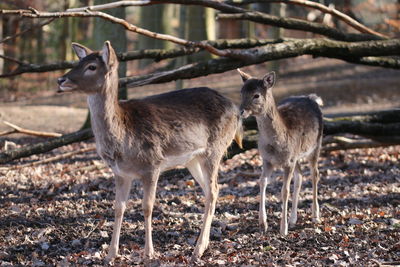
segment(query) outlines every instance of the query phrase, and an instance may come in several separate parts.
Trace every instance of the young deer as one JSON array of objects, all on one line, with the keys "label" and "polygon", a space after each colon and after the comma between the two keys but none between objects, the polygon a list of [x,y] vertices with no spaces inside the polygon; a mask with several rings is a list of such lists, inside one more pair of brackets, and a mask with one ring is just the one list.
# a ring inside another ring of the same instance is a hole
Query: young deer
[{"label": "young deer", "polygon": [[107,40],[100,52],[94,52],[79,44],[73,43],[72,46],[80,60],[78,65],[58,80],[59,92],[78,91],[86,93],[98,153],[115,174],[116,192],[114,229],[107,259],[110,260],[117,256],[121,225],[133,179],[140,179],[143,185],[143,207],[145,226],[145,257],[151,259],[154,255],[151,220],[156,191],[156,187],[159,176],[162,171],[181,165],[186,166],[204,191],[205,199],[204,223],[193,256],[194,260],[199,259],[209,244],[210,227],[215,208],[218,192],[217,176],[219,164],[223,155],[234,137],[240,143],[240,132],[239,111],[233,103],[215,91],[205,87],[185,89],[148,97],[140,100],[118,101],[118,61],[114,50]]},{"label": "young deer", "polygon": [[280,227],[280,232],[283,236],[288,234],[287,213],[287,208],[291,178],[294,174],[294,187],[292,208],[289,223],[291,227],[297,222],[297,209],[302,180],[298,161],[303,158],[308,158],[313,180],[312,220],[319,223],[319,207],[317,197],[317,187],[319,179],[319,173],[317,165],[321,144],[323,126],[322,121],[322,113],[318,105],[322,105],[322,100],[315,95],[290,97],[283,100],[277,107],[271,89],[275,82],[275,72],[270,72],[261,79],[254,78],[238,69],[244,83],[240,93],[242,98],[240,108],[243,118],[253,114],[256,118],[259,130],[259,137],[258,146],[263,162],[263,168],[260,180],[260,190],[259,223],[262,230],[266,231],[267,227],[265,203],[266,186],[274,168],[284,167],[284,176],[281,194],[282,198],[282,211]]}]

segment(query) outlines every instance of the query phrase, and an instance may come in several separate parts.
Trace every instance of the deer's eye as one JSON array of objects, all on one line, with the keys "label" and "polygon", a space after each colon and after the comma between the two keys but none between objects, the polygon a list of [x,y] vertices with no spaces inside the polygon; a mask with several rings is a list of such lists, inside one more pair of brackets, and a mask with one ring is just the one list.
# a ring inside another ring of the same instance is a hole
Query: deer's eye
[{"label": "deer's eye", "polygon": [[259,94],[255,94],[253,98],[256,99],[257,99],[261,96]]},{"label": "deer's eye", "polygon": [[88,69],[92,71],[96,70],[96,66],[94,65],[90,65],[89,64]]}]

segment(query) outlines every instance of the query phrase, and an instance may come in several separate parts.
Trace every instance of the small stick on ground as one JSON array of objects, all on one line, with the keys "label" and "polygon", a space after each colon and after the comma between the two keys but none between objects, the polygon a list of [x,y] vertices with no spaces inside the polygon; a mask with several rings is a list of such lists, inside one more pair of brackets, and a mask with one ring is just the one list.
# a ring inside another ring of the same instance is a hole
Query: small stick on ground
[{"label": "small stick on ground", "polygon": [[59,137],[63,135],[59,133],[50,132],[36,131],[23,128],[9,122],[5,121],[3,121],[3,123],[9,126],[15,130],[13,130],[2,132],[1,131],[0,136],[13,133],[20,133],[24,134],[37,136],[42,137]]}]

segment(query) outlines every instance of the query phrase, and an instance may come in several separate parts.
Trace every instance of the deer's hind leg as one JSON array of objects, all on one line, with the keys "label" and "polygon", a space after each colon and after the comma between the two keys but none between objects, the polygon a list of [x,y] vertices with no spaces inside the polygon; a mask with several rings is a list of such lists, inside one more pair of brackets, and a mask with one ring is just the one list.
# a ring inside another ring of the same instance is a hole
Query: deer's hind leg
[{"label": "deer's hind leg", "polygon": [[302,177],[300,167],[298,163],[297,162],[294,172],[293,176],[294,182],[292,204],[291,214],[289,218],[289,227],[293,227],[296,224],[297,220],[298,207],[299,195],[301,189],[302,183]]},{"label": "deer's hind leg", "polygon": [[216,202],[218,197],[219,187],[217,181],[219,163],[221,159],[222,155],[214,155],[214,156],[205,158],[203,157],[197,157],[187,164],[189,170],[196,180],[200,185],[205,195],[205,201],[203,221],[203,226],[194,251],[192,259],[195,261],[199,259],[207,248],[209,243],[209,239],[210,231],[212,220],[215,210]]},{"label": "deer's hind leg", "polygon": [[315,224],[320,222],[320,214],[318,200],[318,185],[320,178],[319,170],[318,169],[318,165],[319,149],[316,149],[316,150],[311,156],[309,160],[310,162],[310,169],[312,177],[312,189],[313,193],[312,206],[312,220]]},{"label": "deer's hind leg", "polygon": [[282,205],[282,209],[280,227],[280,233],[283,237],[284,236],[288,234],[287,209],[288,211],[288,201],[290,190],[290,183],[293,176],[294,170],[297,163],[295,163],[290,166],[286,167],[285,168],[284,172],[285,172],[281,191]]}]

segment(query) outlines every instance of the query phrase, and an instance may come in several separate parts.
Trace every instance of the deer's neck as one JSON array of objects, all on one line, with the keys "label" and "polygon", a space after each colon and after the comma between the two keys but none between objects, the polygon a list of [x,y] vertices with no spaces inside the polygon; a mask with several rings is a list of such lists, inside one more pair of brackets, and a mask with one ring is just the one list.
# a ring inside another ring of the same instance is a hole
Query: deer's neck
[{"label": "deer's neck", "polygon": [[281,117],[274,99],[270,91],[267,96],[268,101],[266,106],[264,110],[261,114],[256,117],[259,129],[260,129],[260,133],[268,143],[282,143],[285,139],[286,132],[286,127]]},{"label": "deer's neck", "polygon": [[116,70],[109,73],[102,91],[88,96],[88,104],[91,115],[91,122],[95,136],[105,140],[112,141],[122,142],[125,136],[125,128],[123,122],[123,112],[118,101],[118,75]]}]

